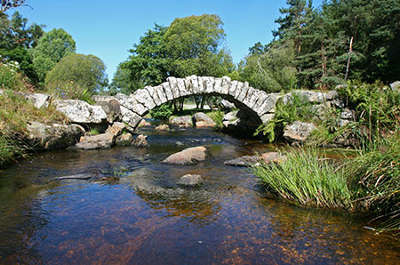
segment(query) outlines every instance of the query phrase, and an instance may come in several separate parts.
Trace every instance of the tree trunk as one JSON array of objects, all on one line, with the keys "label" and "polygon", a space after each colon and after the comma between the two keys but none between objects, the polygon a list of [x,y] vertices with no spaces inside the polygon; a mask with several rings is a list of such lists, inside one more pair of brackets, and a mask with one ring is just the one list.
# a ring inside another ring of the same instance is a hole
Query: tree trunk
[{"label": "tree trunk", "polygon": [[350,67],[350,65],[352,50],[353,41],[354,39],[352,35],[350,42],[348,55],[348,59],[346,69],[345,77],[345,81],[347,81],[349,73]]}]

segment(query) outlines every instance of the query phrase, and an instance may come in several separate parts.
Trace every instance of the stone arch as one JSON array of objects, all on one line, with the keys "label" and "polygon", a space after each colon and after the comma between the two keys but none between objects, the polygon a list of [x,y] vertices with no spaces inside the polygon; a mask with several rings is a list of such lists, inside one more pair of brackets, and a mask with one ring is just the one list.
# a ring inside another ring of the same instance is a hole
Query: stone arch
[{"label": "stone arch", "polygon": [[194,76],[190,76],[185,78],[168,77],[166,82],[154,87],[148,86],[142,89],[136,91],[132,94],[128,96],[121,94],[115,96],[120,102],[122,114],[126,122],[135,128],[140,121],[151,109],[173,100],[188,96],[208,94],[220,96],[234,103],[238,108],[251,113],[256,116],[260,123],[264,123],[270,120],[273,115],[274,108],[280,94],[275,93],[269,94],[265,92],[249,86],[248,82],[233,81],[228,77],[217,78],[206,76],[202,77]]}]

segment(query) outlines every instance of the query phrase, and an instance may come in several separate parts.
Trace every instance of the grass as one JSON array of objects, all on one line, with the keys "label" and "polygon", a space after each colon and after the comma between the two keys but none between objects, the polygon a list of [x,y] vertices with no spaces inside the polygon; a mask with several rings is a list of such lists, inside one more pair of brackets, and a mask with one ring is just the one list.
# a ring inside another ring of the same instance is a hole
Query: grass
[{"label": "grass", "polygon": [[292,150],[287,153],[287,159],[280,164],[263,165],[253,168],[254,172],[265,184],[268,190],[293,203],[306,206],[313,206],[327,208],[343,208],[348,209],[352,208],[351,193],[348,188],[344,169],[336,166],[326,159],[319,159],[317,149]]},{"label": "grass", "polygon": [[223,123],[224,113],[223,111],[211,111],[206,113],[216,124],[216,128],[218,129],[222,129],[224,127]]},{"label": "grass", "polygon": [[55,107],[51,106],[39,109],[35,108],[33,104],[17,93],[11,90],[5,90],[3,94],[0,97],[0,167],[3,166],[14,158],[25,154],[29,148],[24,142],[24,139],[27,133],[27,125],[29,121],[38,121],[44,123],[57,122],[62,123],[67,121],[64,115],[56,111]]}]

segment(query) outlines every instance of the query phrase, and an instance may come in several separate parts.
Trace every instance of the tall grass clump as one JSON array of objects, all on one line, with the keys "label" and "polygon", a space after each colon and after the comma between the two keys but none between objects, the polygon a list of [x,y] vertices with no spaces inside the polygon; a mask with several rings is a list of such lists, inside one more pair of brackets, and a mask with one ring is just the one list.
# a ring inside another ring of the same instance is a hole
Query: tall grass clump
[{"label": "tall grass clump", "polygon": [[293,203],[306,206],[312,206],[328,208],[343,208],[348,209],[352,208],[351,193],[347,185],[345,171],[343,168],[335,166],[325,159],[319,159],[317,149],[311,149],[297,150],[297,149],[287,153],[287,159],[278,164],[264,165],[253,167],[254,172],[263,182],[268,190],[277,195]]},{"label": "tall grass clump", "polygon": [[213,111],[206,114],[215,122],[216,126],[217,129],[221,129],[225,126],[223,124],[224,112],[222,111]]},{"label": "tall grass clump", "polygon": [[358,156],[351,161],[348,173],[355,199],[359,200],[367,210],[373,214],[373,223],[379,223],[382,230],[390,230],[400,232],[400,135],[397,134],[385,139],[380,139],[373,143],[367,148],[360,150]]}]

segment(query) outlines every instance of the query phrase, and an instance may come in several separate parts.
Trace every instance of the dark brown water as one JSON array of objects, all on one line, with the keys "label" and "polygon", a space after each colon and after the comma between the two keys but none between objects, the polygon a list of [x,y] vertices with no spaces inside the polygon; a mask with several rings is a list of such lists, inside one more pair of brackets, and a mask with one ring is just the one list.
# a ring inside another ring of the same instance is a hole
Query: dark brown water
[{"label": "dark brown water", "polygon": [[[375,234],[363,228],[365,222],[343,214],[320,210],[302,209],[266,198],[256,179],[247,169],[224,166],[223,161],[246,154],[271,150],[271,146],[237,140],[208,130],[188,130],[157,134],[153,132],[149,137],[150,147],[141,151],[130,147],[99,151],[79,152],[59,152],[42,154],[0,173],[0,264],[400,264],[400,243],[387,236]],[[159,162],[170,154],[189,146],[209,145],[210,157],[206,162],[193,166],[180,167],[164,165]],[[189,173],[201,174],[205,180],[204,186],[194,189],[180,188],[176,183],[180,176]],[[93,177],[88,180],[75,180],[53,181],[57,177],[86,173]]]}]

